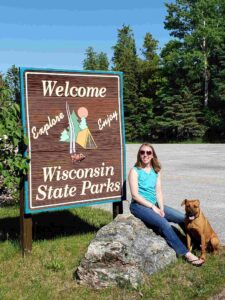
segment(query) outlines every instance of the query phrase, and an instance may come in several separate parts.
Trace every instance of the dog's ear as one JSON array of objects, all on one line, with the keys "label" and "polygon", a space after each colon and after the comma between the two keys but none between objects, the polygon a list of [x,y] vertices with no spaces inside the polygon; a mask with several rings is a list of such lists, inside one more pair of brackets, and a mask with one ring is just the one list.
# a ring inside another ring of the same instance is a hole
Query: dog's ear
[{"label": "dog's ear", "polygon": [[181,206],[186,205],[186,203],[187,199],[186,199],[182,201]]},{"label": "dog's ear", "polygon": [[197,202],[198,206],[200,206],[200,200],[196,199],[198,200],[194,200]]}]

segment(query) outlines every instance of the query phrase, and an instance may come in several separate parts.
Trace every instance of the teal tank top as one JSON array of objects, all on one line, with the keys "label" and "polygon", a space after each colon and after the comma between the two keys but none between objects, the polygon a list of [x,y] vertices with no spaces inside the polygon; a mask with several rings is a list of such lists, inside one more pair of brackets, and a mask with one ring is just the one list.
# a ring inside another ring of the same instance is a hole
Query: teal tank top
[{"label": "teal tank top", "polygon": [[154,170],[153,168],[151,169],[149,173],[148,173],[143,169],[135,167],[134,168],[138,176],[138,193],[147,200],[151,202],[151,203],[155,205],[157,203],[156,192],[156,184],[158,175]]}]

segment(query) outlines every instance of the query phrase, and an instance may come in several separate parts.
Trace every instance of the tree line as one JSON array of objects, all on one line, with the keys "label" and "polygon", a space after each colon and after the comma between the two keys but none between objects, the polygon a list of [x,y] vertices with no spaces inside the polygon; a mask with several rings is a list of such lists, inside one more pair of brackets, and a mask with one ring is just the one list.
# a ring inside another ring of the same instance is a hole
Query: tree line
[{"label": "tree line", "polygon": [[[140,55],[138,55],[133,31],[130,26],[124,25],[118,30],[116,43],[113,47],[113,55],[111,59],[111,70],[124,72],[124,104],[126,137],[127,141],[173,142],[179,141],[220,142],[225,142],[225,84],[224,80],[225,70],[225,0],[176,0],[175,2],[166,4],[167,12],[164,24],[165,29],[169,30],[171,38],[160,51],[158,47],[158,42],[149,31],[145,35]],[[96,53],[91,45],[86,51],[83,68],[87,70],[109,70],[109,59],[105,53]]]},{"label": "tree line", "polygon": [[[219,142],[225,142],[225,85],[224,81],[225,69],[225,0],[176,0],[175,2],[166,4],[167,13],[164,23],[165,28],[169,31],[171,38],[160,50],[157,41],[149,31],[144,36],[142,48],[138,52],[136,45],[134,34],[130,25],[124,25],[118,30],[116,43],[113,47],[113,54],[110,60],[104,52],[97,53],[92,46],[86,48],[83,64],[84,70],[107,70],[122,71],[124,75],[124,104],[126,139],[129,142],[139,141],[162,142],[194,141]],[[15,101],[19,101],[19,83],[17,66],[12,66],[5,75],[0,75],[1,86],[8,89],[8,96]]]}]

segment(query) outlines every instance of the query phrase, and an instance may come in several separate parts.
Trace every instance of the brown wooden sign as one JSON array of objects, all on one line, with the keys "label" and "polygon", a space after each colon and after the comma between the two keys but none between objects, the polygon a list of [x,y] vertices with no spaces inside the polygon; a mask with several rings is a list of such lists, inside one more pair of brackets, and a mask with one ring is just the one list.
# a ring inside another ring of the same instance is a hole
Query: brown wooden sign
[{"label": "brown wooden sign", "polygon": [[124,133],[122,97],[122,74],[118,72],[64,71],[21,68],[20,73],[21,79],[22,119],[24,128],[29,140],[27,154],[30,159],[30,164],[28,177],[25,183],[25,213],[31,213],[98,203],[118,201],[123,199],[123,188],[125,180]]}]

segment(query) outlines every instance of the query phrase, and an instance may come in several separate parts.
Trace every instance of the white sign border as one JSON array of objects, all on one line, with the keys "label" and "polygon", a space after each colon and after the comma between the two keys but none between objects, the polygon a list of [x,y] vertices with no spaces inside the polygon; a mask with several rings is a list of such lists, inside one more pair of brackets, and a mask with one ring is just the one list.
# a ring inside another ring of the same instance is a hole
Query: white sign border
[{"label": "white sign border", "polygon": [[89,73],[81,73],[74,71],[77,74],[72,74],[73,71],[67,71],[72,73],[60,72],[55,73],[50,71],[48,72],[26,71],[25,69],[25,85],[26,89],[25,90],[26,108],[27,126],[28,138],[29,142],[28,153],[30,159],[29,178],[29,204],[29,208],[33,211],[47,207],[52,207],[50,208],[65,206],[73,205],[92,202],[93,204],[98,201],[102,200],[102,202],[108,199],[112,199],[121,198],[121,193],[113,196],[101,198],[94,198],[92,199],[68,202],[36,206],[32,206],[32,168],[31,151],[32,147],[31,146],[30,131],[29,108],[28,80],[27,76],[31,74],[34,75],[50,75],[61,76],[84,77],[102,77],[111,78],[113,77],[118,79],[118,101],[119,113],[120,137],[121,149],[120,147],[121,157],[121,181],[122,197],[123,195],[123,186],[124,172],[123,155],[123,151],[122,144],[123,146],[122,134],[122,130],[121,117],[122,119],[121,110],[121,99],[120,88],[121,84],[120,80],[120,76],[112,74],[112,75]]}]

